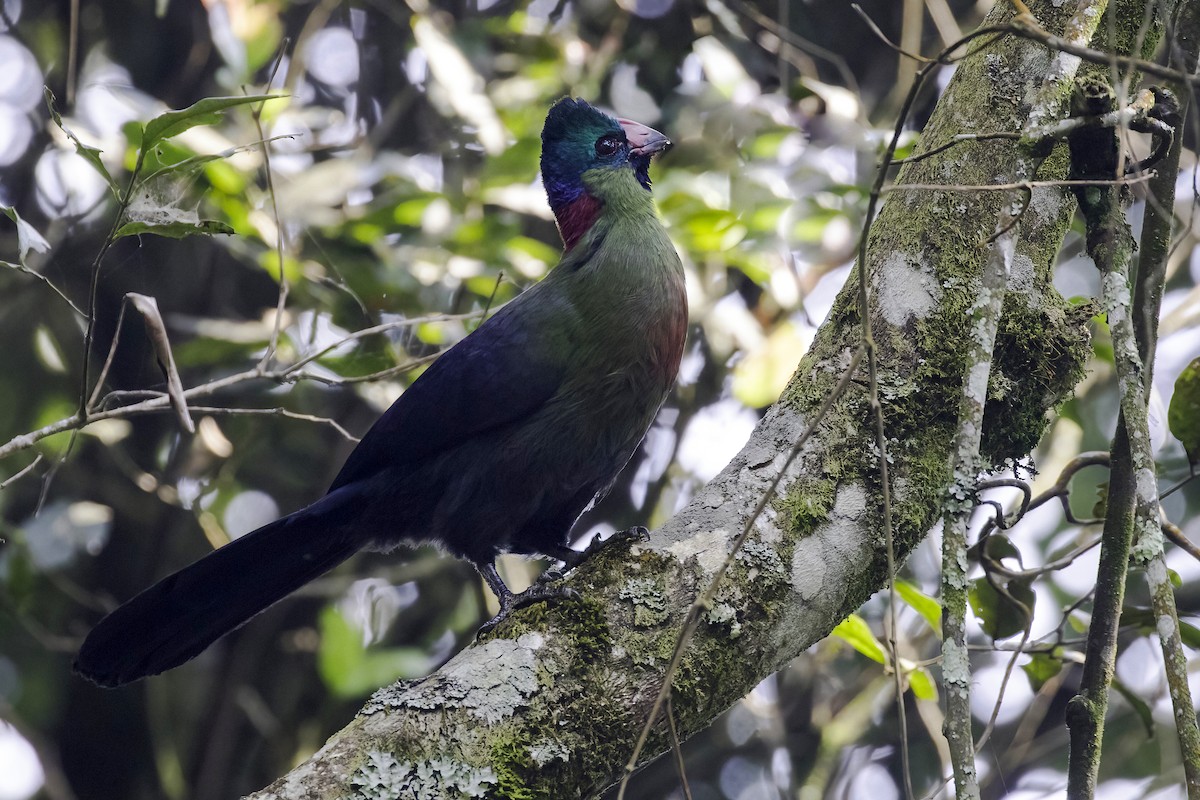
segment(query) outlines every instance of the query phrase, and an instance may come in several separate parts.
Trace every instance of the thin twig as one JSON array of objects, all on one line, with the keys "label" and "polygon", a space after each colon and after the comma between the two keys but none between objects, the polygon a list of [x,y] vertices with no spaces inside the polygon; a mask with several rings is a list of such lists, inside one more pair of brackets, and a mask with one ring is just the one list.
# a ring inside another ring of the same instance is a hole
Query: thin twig
[{"label": "thin twig", "polygon": [[18,480],[25,475],[29,473],[41,462],[43,455],[39,453],[30,463],[8,478],[0,482],[0,491],[6,488],[11,484]]},{"label": "thin twig", "polygon": [[672,752],[674,756],[681,783],[681,787],[686,800],[693,800],[688,781],[679,738],[675,722],[671,697],[669,694],[666,701],[666,713],[671,741]]},{"label": "thin twig", "polygon": [[62,289],[61,289],[46,276],[29,267],[24,264],[4,261],[0,261],[0,266],[6,266],[17,271],[27,274],[36,279],[42,282],[47,286],[69,305],[72,310],[85,319],[87,318],[87,314],[68,297]]},{"label": "thin twig", "polygon": [[1117,66],[1136,70],[1148,75],[1193,86],[1200,84],[1200,75],[1194,75],[1147,60],[1098,50],[1076,44],[1046,31],[1032,18],[1018,17],[1006,28],[1013,34],[1041,43],[1051,50],[1076,56],[1092,63]]},{"label": "thin twig", "polygon": [[973,141],[982,142],[982,141],[1017,140],[1021,139],[1021,134],[1014,132],[996,132],[984,134],[957,134],[944,143],[920,154],[900,159],[896,159],[891,162],[892,167],[910,163],[916,163],[946,151],[962,143]]},{"label": "thin twig", "polygon": [[331,418],[295,412],[280,407],[264,408],[250,408],[207,406],[196,406],[188,404],[188,410],[195,413],[200,414],[231,416],[278,416],[326,425],[334,429],[349,442],[356,443],[360,440],[348,431],[339,423]]},{"label": "thin twig", "polygon": [[123,326],[123,322],[127,306],[126,302],[122,301],[109,350],[101,369],[92,392],[87,401],[85,412],[89,414],[95,407],[106,380],[117,351]]},{"label": "thin twig", "polygon": [[851,7],[865,23],[873,34],[886,46],[895,52],[907,58],[924,64],[933,63],[933,60],[923,56],[918,53],[908,51],[892,41],[879,27],[874,21],[862,8],[858,3],[852,3]]},{"label": "thin twig", "polygon": [[[1097,779],[1108,698],[1115,665],[1116,639],[1120,624],[1128,564],[1135,534],[1143,548],[1151,548],[1156,537],[1161,550],[1161,527],[1158,517],[1159,504],[1147,415],[1147,399],[1141,358],[1132,320],[1129,272],[1134,244],[1125,221],[1121,193],[1114,187],[1104,192],[1075,192],[1086,223],[1088,251],[1102,275],[1102,293],[1112,339],[1120,400],[1120,411],[1112,453],[1108,504],[1097,578],[1097,587],[1079,692],[1067,705],[1067,720],[1070,732],[1067,793],[1070,800],[1085,800],[1093,796]],[[1073,168],[1080,169],[1085,158],[1091,170],[1111,173],[1116,169],[1117,137],[1091,131],[1086,141],[1072,140]]]},{"label": "thin twig", "polygon": [[1007,587],[994,580],[991,572],[985,573],[990,584],[996,591],[1016,608],[1025,620],[1020,641],[1006,664],[1004,672],[989,719],[974,747],[975,754],[980,753],[994,732],[1005,694],[1018,659],[1022,655],[1030,637],[1033,618],[1032,610],[1008,591]]},{"label": "thin twig", "polygon": [[[879,402],[875,346],[871,328],[870,293],[866,273],[868,243],[875,212],[883,192],[887,174],[886,165],[891,163],[906,121],[921,88],[936,68],[951,58],[953,53],[968,42],[989,32],[981,28],[942,51],[937,57],[918,70],[900,109],[892,136],[881,159],[869,197],[864,225],[858,243],[858,302],[863,329],[862,346],[867,355],[869,376],[869,404],[875,421],[876,445],[879,457],[882,514],[888,566],[890,631],[888,644],[893,665],[900,664],[895,637],[896,623],[896,609],[899,604],[895,588],[895,556],[894,533],[891,516],[891,500],[887,453],[882,406]],[[901,730],[899,739],[905,798],[913,798],[902,671],[896,666],[893,670],[896,698],[896,711]]]},{"label": "thin twig", "polygon": [[[301,367],[344,344],[370,335],[429,322],[465,320],[479,316],[479,311],[460,314],[442,314],[392,321],[348,334],[321,350],[289,366],[275,370],[265,370],[258,366],[182,391],[185,399],[207,396],[249,381],[265,380],[280,383],[292,383],[304,380],[311,380],[329,385],[345,385],[378,380],[396,375],[433,361],[440,355],[440,351],[370,374],[345,378],[330,378],[301,371]],[[166,405],[168,398],[164,393],[144,391],[109,392],[93,404],[87,414],[77,413],[32,431],[14,437],[0,447],[0,459],[30,447],[46,437],[67,431],[80,429],[96,421],[157,412]],[[107,407],[109,399],[118,398],[143,397],[138,402],[113,408]]]},{"label": "thin twig", "polygon": [[[270,158],[270,147],[263,130],[261,119],[265,105],[265,101],[252,110],[252,116],[261,144],[265,180],[276,232],[276,255],[279,272],[279,288],[272,331],[269,343],[259,364],[265,368],[275,356],[289,291],[284,254],[283,228],[279,214]],[[286,37],[280,45],[266,85],[268,91],[283,61],[289,41]]]},{"label": "thin twig", "polygon": [[1153,178],[1153,173],[1114,179],[1099,179],[1057,180],[1038,181],[1033,180],[999,184],[976,185],[956,184],[893,184],[884,188],[884,193],[905,190],[943,191],[958,192],[985,192],[1027,190],[1039,188],[1104,187],[1118,187],[1145,183]]}]

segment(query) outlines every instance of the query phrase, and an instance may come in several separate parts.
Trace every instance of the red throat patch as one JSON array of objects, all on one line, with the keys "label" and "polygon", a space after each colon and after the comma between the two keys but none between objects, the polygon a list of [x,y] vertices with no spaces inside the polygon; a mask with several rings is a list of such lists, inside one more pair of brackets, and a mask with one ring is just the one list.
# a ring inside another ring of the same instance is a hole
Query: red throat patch
[{"label": "red throat patch", "polygon": [[575,200],[556,211],[556,221],[567,251],[570,251],[591,228],[600,214],[602,203],[591,195],[584,192]]}]

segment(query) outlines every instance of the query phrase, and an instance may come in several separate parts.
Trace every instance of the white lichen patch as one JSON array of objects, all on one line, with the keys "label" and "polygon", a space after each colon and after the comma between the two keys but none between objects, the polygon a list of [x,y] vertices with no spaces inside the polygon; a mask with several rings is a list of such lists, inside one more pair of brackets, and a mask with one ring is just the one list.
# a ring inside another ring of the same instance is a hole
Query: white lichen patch
[{"label": "white lichen patch", "polygon": [[987,389],[991,364],[987,361],[982,361],[971,365],[968,375],[966,390],[971,401],[981,406],[985,404],[987,397]]},{"label": "white lichen patch", "polygon": [[855,521],[860,520],[867,511],[868,496],[866,490],[860,484],[848,483],[839,487],[835,500],[832,514],[834,518],[843,518]]},{"label": "white lichen patch", "polygon": [[857,562],[868,556],[869,543],[860,535],[861,522],[867,511],[868,494],[860,484],[844,484],[839,487],[828,521],[819,526],[810,536],[798,543],[793,555],[791,574],[793,590],[807,602],[820,598],[823,603],[839,604],[847,588],[841,578],[845,571],[838,565]]},{"label": "white lichen patch", "polygon": [[1105,274],[1102,280],[1102,288],[1105,312],[1111,317],[1110,326],[1126,320],[1127,311],[1131,301],[1129,287],[1124,277],[1112,272]]},{"label": "white lichen patch", "polygon": [[652,577],[630,578],[622,587],[619,594],[621,599],[629,600],[633,606],[633,622],[636,627],[648,627],[659,624],[667,619],[667,601],[663,594],[664,587],[661,578]]},{"label": "white lichen patch", "polygon": [[1051,221],[1057,219],[1067,196],[1058,187],[1040,186],[1032,189],[1030,193],[1029,210],[1040,224],[1047,224]]},{"label": "white lichen patch", "polygon": [[1155,558],[1151,560],[1147,566],[1147,574],[1151,586],[1163,586],[1168,579],[1166,564],[1164,559]]},{"label": "white lichen patch", "polygon": [[875,290],[884,301],[879,306],[887,322],[896,327],[904,326],[913,318],[926,318],[936,307],[939,290],[929,271],[916,266],[902,253],[896,252],[889,256],[881,266],[875,281]]},{"label": "white lichen patch", "polygon": [[722,528],[706,529],[684,539],[672,543],[667,550],[682,563],[694,558],[705,573],[711,575],[721,567],[728,555],[730,536],[729,532]]},{"label": "white lichen patch", "polygon": [[472,798],[487,796],[489,787],[497,784],[497,776],[490,766],[477,767],[457,761],[441,759],[415,762],[402,762],[389,752],[372,751],[367,754],[367,760],[351,777],[349,782],[356,796],[370,800],[388,800],[399,797],[424,798]]},{"label": "white lichen patch", "polygon": [[1037,308],[1041,299],[1041,294],[1034,291],[1035,270],[1033,260],[1027,255],[1019,252],[1014,255],[1011,265],[1008,289],[1010,291],[1027,295],[1026,302],[1033,308]]},{"label": "white lichen patch", "polygon": [[569,756],[568,748],[561,741],[548,739],[533,743],[529,749],[530,757],[540,768],[554,761],[566,761]]},{"label": "white lichen patch", "polygon": [[946,684],[962,687],[969,685],[971,676],[969,664],[968,651],[952,640],[947,640],[943,645],[943,670],[944,680]]},{"label": "white lichen patch", "polygon": [[517,640],[496,639],[464,652],[450,662],[438,673],[428,680],[408,687],[398,697],[390,698],[387,705],[421,709],[460,707],[467,709],[474,716],[491,724],[511,716],[538,690],[536,670],[536,653],[544,645],[544,637],[535,631],[521,635]]},{"label": "white lichen patch", "polygon": [[737,609],[728,603],[722,602],[717,602],[706,612],[707,620],[713,624],[727,626],[728,635],[730,639],[738,638],[742,629],[741,623],[737,618]]},{"label": "white lichen patch", "polygon": [[826,571],[826,564],[822,554],[815,554],[808,552],[809,548],[797,547],[794,554],[792,569],[792,583],[794,591],[806,602],[813,600],[820,595],[824,587],[824,578]]},{"label": "white lichen patch", "polygon": [[1142,468],[1136,471],[1136,489],[1138,496],[1148,501],[1156,501],[1158,497],[1156,477],[1154,471],[1148,468]]}]

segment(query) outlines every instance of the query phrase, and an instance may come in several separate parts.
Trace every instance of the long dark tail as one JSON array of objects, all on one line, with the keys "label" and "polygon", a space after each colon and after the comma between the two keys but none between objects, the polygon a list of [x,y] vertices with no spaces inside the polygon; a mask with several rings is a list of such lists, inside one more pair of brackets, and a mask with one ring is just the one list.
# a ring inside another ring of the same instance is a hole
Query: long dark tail
[{"label": "long dark tail", "polygon": [[245,535],[153,585],[105,617],[86,638],[73,665],[76,673],[101,686],[114,687],[171,669],[195,657],[216,640],[288,594],[352,556],[362,545],[346,528],[343,499],[331,495],[314,504]]}]

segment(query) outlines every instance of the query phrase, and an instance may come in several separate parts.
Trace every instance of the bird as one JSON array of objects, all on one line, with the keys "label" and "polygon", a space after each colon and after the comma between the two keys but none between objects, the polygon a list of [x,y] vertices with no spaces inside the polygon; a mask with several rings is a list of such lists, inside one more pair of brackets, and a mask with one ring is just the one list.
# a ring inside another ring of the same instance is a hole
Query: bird
[{"label": "bird", "polygon": [[98,686],[115,687],[178,667],[261,611],[363,549],[383,551],[428,542],[474,565],[499,602],[500,612],[484,626],[492,627],[521,605],[570,596],[570,589],[540,581],[518,596],[505,585],[493,562],[500,553],[542,555],[574,569],[588,554],[570,548],[570,532],[583,511],[607,493],[645,435],[675,382],[685,344],[688,319],[683,265],[651,200],[650,159],[672,145],[668,137],[642,124],[609,115],[581,99],[565,97],[551,105],[542,131],[541,176],[563,244],[561,260],[543,279],[510,301],[437,359],[384,412],[351,452],[326,494],[314,503],[233,540],[143,591],[104,617],[83,641],[72,668]]}]

